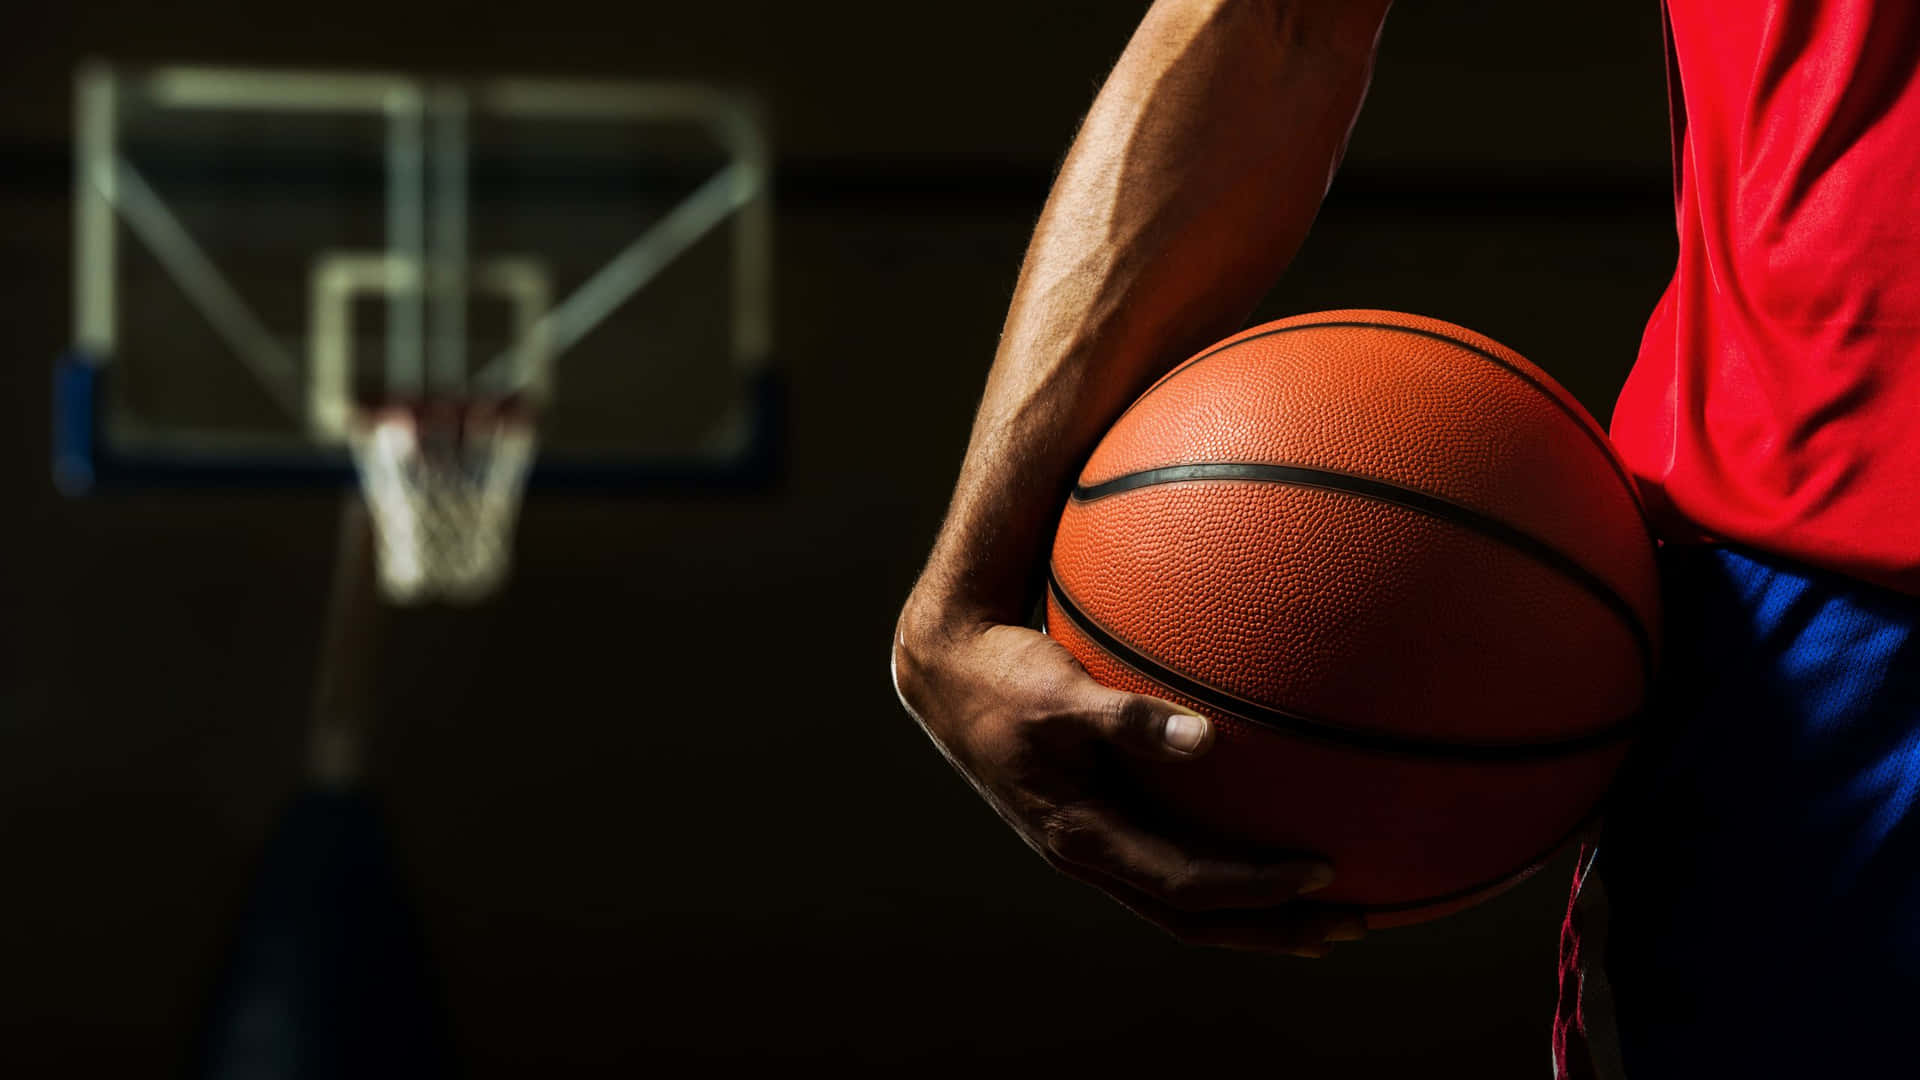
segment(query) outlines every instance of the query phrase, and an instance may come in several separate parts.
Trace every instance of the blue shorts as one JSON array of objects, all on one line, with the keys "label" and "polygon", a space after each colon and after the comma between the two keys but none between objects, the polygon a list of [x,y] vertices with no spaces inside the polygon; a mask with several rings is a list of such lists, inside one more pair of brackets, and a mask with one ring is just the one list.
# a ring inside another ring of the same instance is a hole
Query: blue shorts
[{"label": "blue shorts", "polygon": [[1600,949],[1583,948],[1591,986],[1609,997],[1611,1019],[1618,1046],[1603,1052],[1631,1080],[1710,1077],[1920,1075],[1913,1031],[1920,1013],[1920,600],[1752,553],[1720,547],[1669,547],[1661,553],[1666,608],[1662,675],[1647,729],[1609,798],[1605,829],[1591,863],[1604,890],[1606,930]]}]

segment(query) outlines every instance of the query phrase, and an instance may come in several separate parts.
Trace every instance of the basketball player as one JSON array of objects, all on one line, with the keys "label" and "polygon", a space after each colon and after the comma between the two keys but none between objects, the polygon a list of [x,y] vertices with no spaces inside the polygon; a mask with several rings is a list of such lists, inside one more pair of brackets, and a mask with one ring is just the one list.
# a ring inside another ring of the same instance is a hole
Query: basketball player
[{"label": "basketball player", "polygon": [[[1910,0],[1670,0],[1667,13],[1680,257],[1617,408],[1613,433],[1662,535],[1669,645],[1652,728],[1615,788],[1602,845],[1583,852],[1563,946],[1561,1014],[1553,1029],[1555,1074],[1670,1077],[1915,1075],[1907,1034],[1920,1001],[1920,485],[1920,5]],[[1363,932],[1360,919],[1297,899],[1331,880],[1325,863],[1206,851],[1149,828],[1102,788],[1095,764],[1108,749],[1173,762],[1208,753],[1210,725],[1163,701],[1104,689],[1026,621],[1045,544],[1073,475],[1114,416],[1166,367],[1239,327],[1301,244],[1364,96],[1388,0],[1161,0],[1152,7],[1091,109],[1056,182],[1027,253],[946,522],[899,620],[892,664],[901,699],[962,773],[1038,854],[1187,941],[1316,957]],[[1606,948],[1592,931],[1599,881],[1608,887]]]}]

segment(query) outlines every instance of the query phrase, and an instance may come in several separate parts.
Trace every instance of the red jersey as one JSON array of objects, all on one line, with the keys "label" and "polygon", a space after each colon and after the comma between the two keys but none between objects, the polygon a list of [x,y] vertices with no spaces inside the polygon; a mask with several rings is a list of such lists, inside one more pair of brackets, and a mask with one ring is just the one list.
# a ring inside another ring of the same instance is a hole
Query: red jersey
[{"label": "red jersey", "polygon": [[1673,279],[1655,310],[1615,413],[1612,434],[1647,498],[1657,531],[1669,541],[1721,538],[1920,595],[1920,4],[1913,0],[1671,0],[1669,6],[1679,258]]}]

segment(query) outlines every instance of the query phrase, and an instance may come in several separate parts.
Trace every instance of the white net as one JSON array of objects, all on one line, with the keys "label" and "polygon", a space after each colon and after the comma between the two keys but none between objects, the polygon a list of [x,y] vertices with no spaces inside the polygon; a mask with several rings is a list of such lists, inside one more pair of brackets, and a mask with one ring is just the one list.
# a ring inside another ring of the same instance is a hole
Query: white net
[{"label": "white net", "polygon": [[513,530],[535,448],[534,426],[529,418],[486,406],[462,404],[437,409],[390,408],[359,414],[350,428],[350,443],[376,534],[379,571],[383,592],[394,603],[413,603],[435,599],[464,604],[486,598],[504,582],[510,563]]}]

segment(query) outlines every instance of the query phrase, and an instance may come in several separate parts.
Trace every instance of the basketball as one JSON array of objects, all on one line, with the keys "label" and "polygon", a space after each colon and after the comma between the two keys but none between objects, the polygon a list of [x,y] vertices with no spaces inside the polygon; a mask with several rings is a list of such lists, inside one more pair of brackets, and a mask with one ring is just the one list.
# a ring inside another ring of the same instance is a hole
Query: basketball
[{"label": "basketball", "polygon": [[1185,832],[1229,851],[1313,852],[1333,862],[1336,880],[1313,899],[1362,909],[1374,928],[1415,922],[1464,908],[1515,883],[1563,846],[1590,817],[1626,750],[1658,658],[1658,593],[1652,544],[1632,487],[1601,428],[1566,390],[1510,348],[1447,322],[1389,311],[1348,310],[1299,316],[1248,329],[1189,359],[1156,382],[1117,420],[1086,462],[1060,519],[1049,566],[1046,630],[1103,684],[1172,701],[1212,719],[1217,743],[1195,762],[1126,767],[1141,796]]}]

